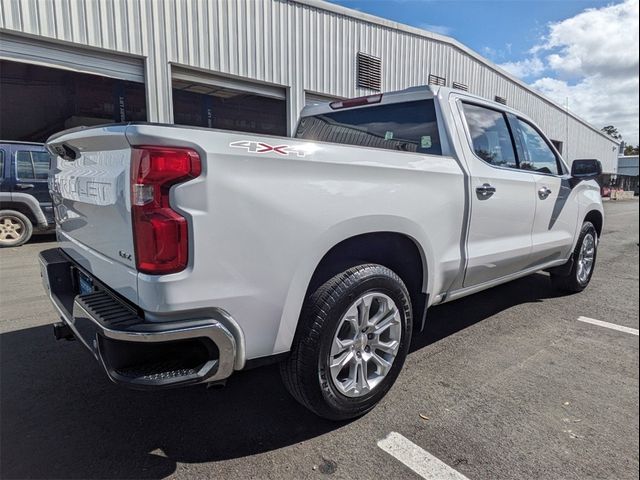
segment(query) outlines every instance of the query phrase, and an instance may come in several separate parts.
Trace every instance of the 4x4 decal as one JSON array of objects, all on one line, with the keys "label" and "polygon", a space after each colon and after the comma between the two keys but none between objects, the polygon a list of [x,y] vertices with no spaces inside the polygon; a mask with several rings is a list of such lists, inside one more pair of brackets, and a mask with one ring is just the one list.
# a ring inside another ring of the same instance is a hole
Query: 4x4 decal
[{"label": "4x4 decal", "polygon": [[242,148],[246,150],[250,153],[262,154],[271,152],[287,156],[293,154],[297,155],[299,157],[303,157],[308,153],[303,149],[295,146],[287,145],[270,145],[263,142],[253,141],[237,141],[229,144],[230,147],[238,148]]}]

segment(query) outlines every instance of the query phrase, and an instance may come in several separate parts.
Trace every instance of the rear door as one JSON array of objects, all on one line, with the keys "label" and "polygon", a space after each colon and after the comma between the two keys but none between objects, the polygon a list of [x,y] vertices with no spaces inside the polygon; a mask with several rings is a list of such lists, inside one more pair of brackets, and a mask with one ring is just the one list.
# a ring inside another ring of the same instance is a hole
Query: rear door
[{"label": "rear door", "polygon": [[532,243],[531,228],[535,213],[535,178],[530,172],[518,170],[515,140],[505,112],[481,103],[460,101],[457,108],[464,120],[464,138],[462,142],[471,182],[471,210],[467,246],[468,261],[463,287],[470,287],[492,281],[529,267]]},{"label": "rear door", "polygon": [[51,167],[52,157],[43,146],[23,144],[15,144],[13,148],[13,166],[14,180],[12,184],[12,192],[17,193],[26,194],[34,197],[37,201],[44,214],[49,225],[54,225],[54,215],[51,197],[49,192],[48,181],[49,171]]},{"label": "rear door", "polygon": [[9,144],[0,144],[0,192],[7,192],[8,195],[10,195],[10,169],[6,168],[8,162],[7,159],[10,159],[10,152],[11,152]]},{"label": "rear door", "polygon": [[567,258],[573,245],[579,208],[576,199],[570,195],[572,191],[566,169],[559,156],[552,147],[550,142],[532,123],[520,118],[513,118],[512,124],[519,137],[519,168],[531,172],[536,182],[536,211],[532,229],[532,244],[531,265],[540,265],[552,261]]},{"label": "rear door", "polygon": [[48,176],[51,164],[51,155],[42,147],[27,145],[15,145],[14,154],[15,182],[13,186],[13,191],[17,193],[25,193],[33,196],[42,205],[51,207],[51,200],[48,188]]}]

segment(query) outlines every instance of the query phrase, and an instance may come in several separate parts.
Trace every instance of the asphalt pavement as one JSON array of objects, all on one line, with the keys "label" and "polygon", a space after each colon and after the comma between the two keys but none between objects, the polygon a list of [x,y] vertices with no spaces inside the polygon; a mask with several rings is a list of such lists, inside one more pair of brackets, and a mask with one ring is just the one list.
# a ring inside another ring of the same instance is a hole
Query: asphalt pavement
[{"label": "asphalt pavement", "polygon": [[[129,391],[110,383],[95,361],[77,342],[55,341],[51,325],[57,318],[41,287],[36,253],[54,245],[52,236],[39,237],[21,248],[0,250],[0,478],[255,478],[259,479],[380,478],[432,478],[505,479],[638,479],[639,458],[638,329],[639,294],[638,231],[638,200],[605,203],[606,223],[592,284],[583,293],[567,296],[552,290],[546,274],[541,273],[429,310],[427,331],[417,337],[397,383],[379,406],[357,421],[337,423],[318,419],[288,396],[274,366],[234,374],[224,389],[189,388],[158,392]],[[580,316],[632,329],[623,331],[577,320]]]}]

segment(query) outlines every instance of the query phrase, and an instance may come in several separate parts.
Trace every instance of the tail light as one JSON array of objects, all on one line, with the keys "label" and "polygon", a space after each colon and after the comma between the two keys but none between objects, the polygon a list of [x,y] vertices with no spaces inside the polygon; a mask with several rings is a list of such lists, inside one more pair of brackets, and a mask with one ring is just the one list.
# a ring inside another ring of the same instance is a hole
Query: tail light
[{"label": "tail light", "polygon": [[132,149],[131,178],[131,203],[136,263],[138,271],[150,274],[165,274],[178,272],[186,268],[188,260],[188,227],[186,219],[171,208],[169,197],[170,188],[175,185],[197,177],[201,172],[201,163],[199,155],[191,149],[140,146]]}]

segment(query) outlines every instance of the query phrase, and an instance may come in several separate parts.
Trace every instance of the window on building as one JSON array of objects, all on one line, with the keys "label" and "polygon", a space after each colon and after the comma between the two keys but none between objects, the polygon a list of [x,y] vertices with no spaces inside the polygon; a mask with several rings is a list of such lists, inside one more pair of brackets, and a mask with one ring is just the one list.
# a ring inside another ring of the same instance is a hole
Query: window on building
[{"label": "window on building", "polygon": [[51,158],[48,152],[41,151],[18,151],[16,154],[16,178],[23,180],[47,180],[50,168]]},{"label": "window on building", "polygon": [[441,147],[434,104],[433,100],[419,100],[419,101],[385,104],[338,111],[302,118],[295,137],[311,140],[363,146],[418,153],[440,155]]},{"label": "window on building", "polygon": [[495,96],[494,98],[495,102],[505,105],[507,105],[507,101],[506,98],[498,96]]},{"label": "window on building", "polygon": [[468,91],[468,86],[464,84],[457,82],[453,82],[452,87],[452,88],[464,91]]},{"label": "window on building", "polygon": [[512,138],[505,115],[503,112],[471,104],[463,103],[464,111],[471,137],[474,152],[479,157],[488,163],[497,166],[511,168],[517,168],[517,162]]},{"label": "window on building", "polygon": [[553,145],[557,151],[561,154],[563,153],[563,142],[555,140],[550,140]]},{"label": "window on building", "polygon": [[520,159],[520,168],[524,170],[529,170],[540,173],[551,174],[557,175],[559,172],[558,161],[554,152],[545,140],[533,126],[518,118],[518,123],[524,149],[523,153],[524,157]]}]

